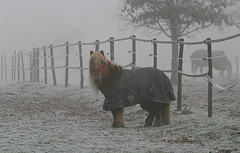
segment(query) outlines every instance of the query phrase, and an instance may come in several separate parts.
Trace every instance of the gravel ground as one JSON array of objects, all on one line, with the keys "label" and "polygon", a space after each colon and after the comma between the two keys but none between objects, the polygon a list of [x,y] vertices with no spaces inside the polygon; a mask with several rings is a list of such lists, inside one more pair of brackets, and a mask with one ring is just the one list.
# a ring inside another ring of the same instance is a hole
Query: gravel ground
[{"label": "gravel ground", "polygon": [[[143,127],[145,118],[147,113],[141,109],[138,105],[131,107],[125,109],[125,128],[111,128],[112,117],[110,112],[103,111],[102,106],[104,98],[101,94],[95,96],[90,89],[80,89],[74,86],[68,87],[46,85],[28,82],[1,82],[0,95],[0,152],[8,153],[51,152],[102,152],[144,152],[162,152],[167,153],[174,152],[197,152],[201,153],[205,152],[220,153],[240,152],[240,87],[239,83],[233,90],[219,90],[214,87],[213,96],[213,117],[209,118],[207,114],[207,83],[204,79],[190,80],[183,80],[183,100],[182,111],[176,111],[176,101],[173,102],[171,108],[171,124],[160,127]],[[175,86],[175,94],[178,93]]]}]

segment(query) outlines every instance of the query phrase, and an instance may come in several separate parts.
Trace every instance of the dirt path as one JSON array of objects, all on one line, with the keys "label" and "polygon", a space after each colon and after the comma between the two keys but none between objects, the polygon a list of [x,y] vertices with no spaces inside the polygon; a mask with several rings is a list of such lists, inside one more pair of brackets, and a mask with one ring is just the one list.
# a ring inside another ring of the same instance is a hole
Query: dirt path
[{"label": "dirt path", "polygon": [[[201,92],[192,97],[188,94],[184,96],[184,106],[189,107],[185,111],[186,115],[175,111],[175,104],[172,105],[172,115],[171,124],[158,128],[152,127],[148,128],[142,127],[146,114],[139,106],[131,107],[125,109],[125,128],[114,129],[110,127],[111,123],[111,114],[102,110],[103,96],[94,97],[89,89],[80,90],[76,87],[72,87],[66,88],[41,85],[27,82],[16,82],[14,83],[1,83],[0,94],[0,152],[73,152],[219,152],[223,153],[240,151],[240,126],[239,95],[235,96],[235,90],[228,94],[234,95],[226,98],[222,93],[218,93],[214,107],[218,109],[214,111],[215,115],[211,118],[207,118],[206,103],[204,102],[199,105],[199,101],[203,99],[205,93]],[[225,102],[231,103],[231,107],[222,107]],[[192,101],[194,97],[198,104]]]}]

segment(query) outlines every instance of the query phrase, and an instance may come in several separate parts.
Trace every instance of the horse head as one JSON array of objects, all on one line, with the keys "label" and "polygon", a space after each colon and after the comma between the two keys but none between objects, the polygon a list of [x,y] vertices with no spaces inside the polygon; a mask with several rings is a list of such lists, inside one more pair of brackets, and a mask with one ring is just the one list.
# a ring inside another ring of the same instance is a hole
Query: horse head
[{"label": "horse head", "polygon": [[104,52],[104,51],[100,50],[102,51],[90,51],[90,60],[89,64],[90,70],[90,78],[91,76],[93,80],[97,81],[97,82],[102,80],[106,75],[108,71],[108,62],[109,60],[105,57]]},{"label": "horse head", "polygon": [[109,61],[107,57],[104,55],[104,51],[100,50],[102,51],[90,51],[90,55],[89,68],[90,68],[89,73],[90,82],[94,89],[99,90],[103,93],[103,92],[107,92],[109,90],[113,87],[114,87],[121,75],[122,71],[122,66],[121,66],[117,64],[112,61]]}]

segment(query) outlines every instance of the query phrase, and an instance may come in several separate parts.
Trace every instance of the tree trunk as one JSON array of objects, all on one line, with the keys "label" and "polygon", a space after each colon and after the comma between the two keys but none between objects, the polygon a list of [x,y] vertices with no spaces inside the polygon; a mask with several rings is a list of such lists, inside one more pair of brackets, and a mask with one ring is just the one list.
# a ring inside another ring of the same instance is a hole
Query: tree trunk
[{"label": "tree trunk", "polygon": [[[178,60],[175,58],[178,57],[178,44],[176,43],[172,43],[172,56],[171,69],[174,70],[178,68]],[[171,26],[171,41],[174,41],[178,40],[177,29],[176,31],[177,27],[175,26]],[[171,81],[172,85],[177,85],[177,74],[176,72],[172,72],[171,75]]]}]

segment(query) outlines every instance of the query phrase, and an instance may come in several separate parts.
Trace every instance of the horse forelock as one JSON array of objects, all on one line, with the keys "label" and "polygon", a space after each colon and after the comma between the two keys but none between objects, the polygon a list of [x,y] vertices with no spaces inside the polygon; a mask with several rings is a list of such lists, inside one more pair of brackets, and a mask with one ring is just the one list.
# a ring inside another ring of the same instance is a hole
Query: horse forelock
[{"label": "horse forelock", "polygon": [[105,55],[104,57],[100,52],[94,52],[90,57],[90,64],[89,62],[90,65],[96,62],[98,62],[100,65],[102,61],[103,62],[107,63],[108,59]]},{"label": "horse forelock", "polygon": [[[90,65],[96,62],[100,64],[103,62],[109,64],[110,69],[112,68],[116,68],[121,69],[122,67],[114,62],[109,60],[106,56],[104,56],[99,52],[94,52],[90,57],[89,66],[92,66]],[[91,72],[91,69],[90,70]]]}]

